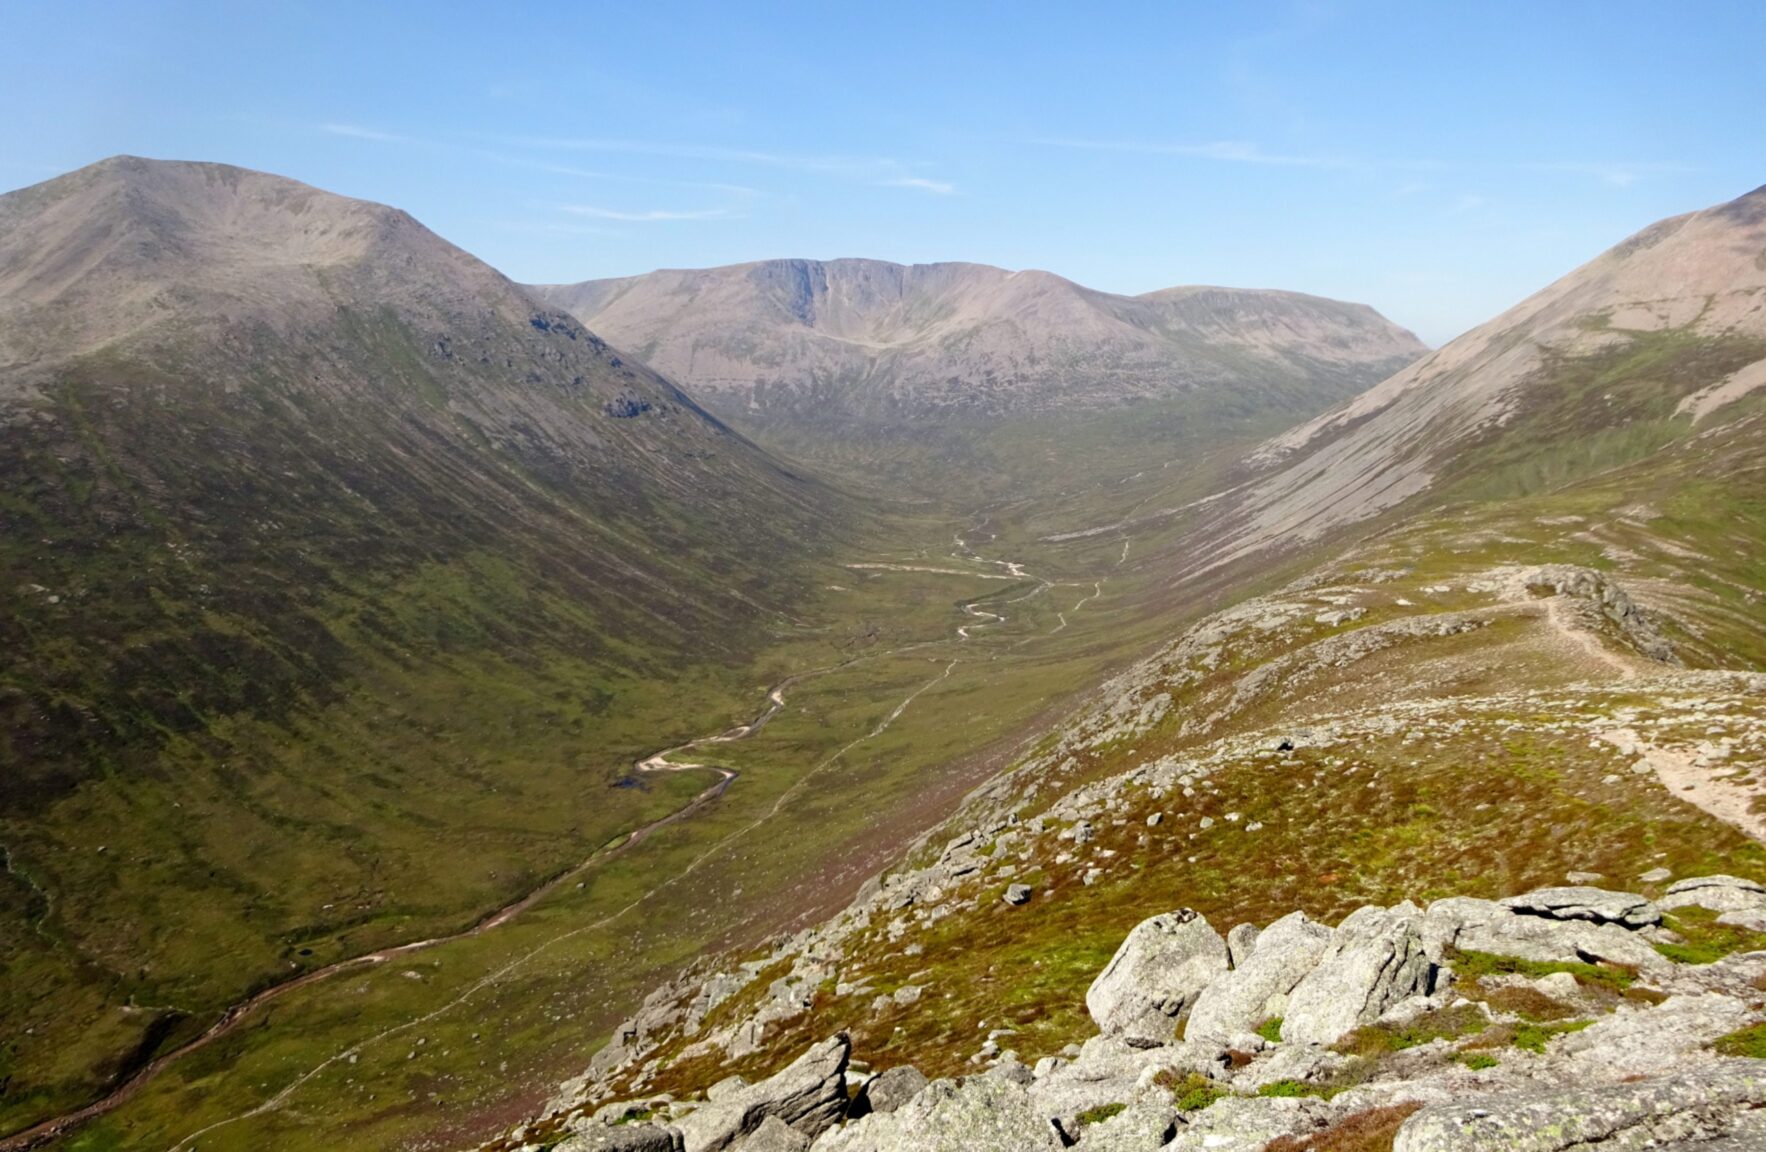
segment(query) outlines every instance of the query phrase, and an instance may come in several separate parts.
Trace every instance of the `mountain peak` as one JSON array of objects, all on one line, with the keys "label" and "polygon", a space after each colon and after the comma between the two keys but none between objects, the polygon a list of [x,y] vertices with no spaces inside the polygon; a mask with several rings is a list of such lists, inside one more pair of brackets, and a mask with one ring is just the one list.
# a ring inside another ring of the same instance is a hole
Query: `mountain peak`
[{"label": "mountain peak", "polygon": [[40,330],[48,316],[59,334],[52,347],[62,352],[98,347],[175,316],[283,326],[328,313],[346,282],[408,308],[493,302],[510,318],[531,311],[531,302],[495,271],[430,232],[402,210],[317,189],[296,180],[229,165],[120,155],[0,197],[0,321],[33,313],[41,322],[16,326],[27,333]]}]

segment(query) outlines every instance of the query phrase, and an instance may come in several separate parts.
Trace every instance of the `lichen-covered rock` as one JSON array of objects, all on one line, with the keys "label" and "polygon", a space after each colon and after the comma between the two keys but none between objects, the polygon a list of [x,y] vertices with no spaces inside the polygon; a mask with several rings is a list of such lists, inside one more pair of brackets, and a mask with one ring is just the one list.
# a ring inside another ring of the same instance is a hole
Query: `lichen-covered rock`
[{"label": "lichen-covered rock", "polygon": [[1546,962],[1609,962],[1649,972],[1663,970],[1668,964],[1643,936],[1616,923],[1599,924],[1588,920],[1565,920],[1522,914],[1497,902],[1467,897],[1456,897],[1433,902],[1423,918],[1425,948],[1433,962],[1445,964],[1453,951],[1475,951]]},{"label": "lichen-covered rock", "polygon": [[1685,1062],[1694,1062],[1716,1038],[1745,1027],[1752,1017],[1747,1005],[1734,997],[1713,992],[1700,995],[1677,995],[1652,1008],[1625,1008],[1596,1020],[1591,1026],[1558,1042],[1581,1066],[1599,1069],[1603,1075],[1659,1074]]},{"label": "lichen-covered rock", "polygon": [[733,1147],[733,1152],[806,1152],[812,1142],[809,1137],[788,1125],[777,1116],[768,1116],[752,1134],[739,1140]]},{"label": "lichen-covered rock", "polygon": [[1256,948],[1233,970],[1216,978],[1198,996],[1185,1032],[1187,1043],[1225,1045],[1232,1033],[1253,1030],[1267,1018],[1285,1014],[1288,995],[1318,963],[1333,939],[1332,930],[1295,911],[1272,924],[1256,937]]},{"label": "lichen-covered rock", "polygon": [[1104,1035],[1164,1043],[1174,1038],[1177,1018],[1210,982],[1228,970],[1228,950],[1225,942],[1200,914],[1188,908],[1150,918],[1133,929],[1086,994],[1087,1010]]},{"label": "lichen-covered rock", "polygon": [[1252,923],[1242,923],[1229,930],[1226,937],[1228,946],[1230,964],[1235,970],[1247,962],[1254,951],[1260,934],[1259,929]]},{"label": "lichen-covered rock", "polygon": [[1766,1106],[1766,1061],[1732,1060],[1689,1070],[1678,1074],[1584,1090],[1544,1090],[1462,1099],[1424,1109],[1404,1123],[1393,1144],[1394,1152],[1574,1152],[1597,1148],[1614,1152],[1680,1146],[1707,1147],[1699,1142],[1735,1141],[1728,1146],[1736,1150],[1766,1146]]},{"label": "lichen-covered rock", "polygon": [[554,1152],[682,1152],[683,1140],[681,1132],[676,1128],[645,1124],[610,1126],[597,1123],[578,1126],[573,1135],[555,1146]]},{"label": "lichen-covered rock", "polygon": [[1204,1110],[1187,1114],[1185,1124],[1165,1147],[1168,1152],[1262,1152],[1269,1142],[1279,1137],[1309,1132],[1323,1127],[1331,1113],[1330,1104],[1314,1098],[1228,1097]]},{"label": "lichen-covered rock", "polygon": [[1670,886],[1659,906],[1670,910],[1692,906],[1720,912],[1754,912],[1766,910],[1766,888],[1754,881],[1727,875],[1713,875],[1682,880]]},{"label": "lichen-covered rock", "polygon": [[1023,1088],[1004,1080],[986,1077],[971,1077],[962,1081],[936,1080],[895,1112],[871,1114],[825,1133],[812,1144],[813,1152],[1058,1152],[1064,1145],[1052,1125],[1033,1108]]},{"label": "lichen-covered rock", "polygon": [[908,1102],[928,1085],[929,1081],[918,1069],[909,1064],[888,1069],[867,1080],[856,1095],[850,1111],[853,1116],[862,1116],[873,1112],[886,1113],[895,1111]]},{"label": "lichen-covered rock", "polygon": [[1177,1111],[1169,1102],[1153,1099],[1141,1099],[1127,1105],[1121,1112],[1100,1122],[1085,1125],[1079,1130],[1076,1148],[1081,1152],[1154,1152],[1165,1147],[1175,1136],[1180,1122]]},{"label": "lichen-covered rock", "polygon": [[1074,1118],[1103,1105],[1133,1102],[1161,1073],[1179,1081],[1190,1074],[1211,1075],[1217,1070],[1216,1053],[1203,1051],[1186,1043],[1149,1048],[1134,1047],[1119,1038],[1096,1036],[1088,1040],[1071,1062],[1049,1070],[1030,1087],[1031,1099],[1042,1116],[1059,1120],[1068,1131]]},{"label": "lichen-covered rock", "polygon": [[1354,912],[1339,925],[1315,967],[1305,975],[1289,995],[1281,1032],[1283,1041],[1328,1045],[1357,1027],[1373,1022],[1389,1007],[1413,995],[1429,993],[1436,967],[1425,953],[1422,932],[1423,913],[1407,901],[1392,908],[1365,907]]},{"label": "lichen-covered rock", "polygon": [[1598,924],[1614,924],[1635,929],[1661,923],[1661,909],[1642,896],[1583,886],[1543,888],[1500,901],[1501,905],[1522,915],[1530,915],[1556,920],[1583,920]]},{"label": "lichen-covered rock", "polygon": [[738,1139],[754,1133],[769,1116],[777,1116],[781,1121],[812,1138],[840,1120],[848,1106],[845,1074],[851,1042],[843,1032],[810,1048],[789,1066],[772,1077],[706,1104],[680,1121],[686,1152],[715,1152],[732,1147]]}]

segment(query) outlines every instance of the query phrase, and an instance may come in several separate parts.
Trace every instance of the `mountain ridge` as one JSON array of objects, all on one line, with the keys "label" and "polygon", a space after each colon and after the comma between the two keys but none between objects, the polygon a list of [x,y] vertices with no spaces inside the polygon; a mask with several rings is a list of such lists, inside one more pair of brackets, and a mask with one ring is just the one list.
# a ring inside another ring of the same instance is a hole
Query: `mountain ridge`
[{"label": "mountain ridge", "polygon": [[580,284],[529,286],[536,295],[605,332],[609,339],[688,383],[725,411],[786,410],[812,399],[861,418],[932,409],[1014,410],[1109,403],[1171,395],[1226,384],[1323,377],[1338,390],[1355,390],[1424,351],[1420,342],[1367,306],[1285,291],[1182,286],[1131,296],[1102,292],[1043,270],[1007,270],[966,261],[908,265],[861,258],[764,260],[708,269],[679,269]]}]

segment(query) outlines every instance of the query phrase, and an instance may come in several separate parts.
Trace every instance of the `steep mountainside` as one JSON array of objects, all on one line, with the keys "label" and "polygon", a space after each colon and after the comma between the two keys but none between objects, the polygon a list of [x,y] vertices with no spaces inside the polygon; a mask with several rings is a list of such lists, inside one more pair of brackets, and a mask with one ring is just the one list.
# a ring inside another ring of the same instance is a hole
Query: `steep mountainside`
[{"label": "steep mountainside", "polygon": [[1312,537],[1401,503],[1426,489],[1477,496],[1517,496],[1547,490],[1641,459],[1695,430],[1706,441],[1745,425],[1748,442],[1758,444],[1759,392],[1766,387],[1766,194],[1765,187],[1735,201],[1652,225],[1520,304],[1350,401],[1267,443],[1249,463],[1276,471],[1243,495],[1244,522],[1226,556],[1280,537]]},{"label": "steep mountainside", "polygon": [[[1766,191],[1655,227],[1335,413],[1265,445],[1214,493],[1156,509],[1156,487],[1111,523],[1049,540],[1152,556],[1177,596],[1237,571],[1232,601],[1102,688],[833,919],[750,951],[709,958],[649,998],[535,1123],[495,1147],[600,1148],[616,1121],[679,1126],[689,1148],[1029,1147],[1268,1150],[1642,1147],[1753,1148],[1759,1141],[1766,1053],[1759,1001],[1766,926],[1766,388]],[[843,1079],[817,1088],[803,1076],[836,1056]],[[1294,577],[1257,596],[1245,592],[1274,571]]]},{"label": "steep mountainside", "polygon": [[676,388],[398,211],[237,168],[120,157],[0,198],[0,682],[0,989],[0,1117],[6,1128],[81,1100],[169,1044],[196,1032],[242,993],[338,958],[470,920],[693,793],[701,784],[610,791],[635,753],[701,714],[727,715],[729,685],[688,670],[738,665],[805,579],[782,554],[814,563],[835,498],[732,433]]},{"label": "steep mountainside", "polygon": [[1128,297],[1093,291],[1051,274],[958,263],[904,266],[870,259],[779,260],[703,270],[665,270],[638,277],[533,288],[540,297],[574,314],[613,342],[687,384],[720,412],[777,418],[894,421],[926,416],[1108,406],[1229,387],[1274,393],[1304,385],[1324,402],[1353,395],[1424,352],[1415,338],[1366,307],[1286,292],[1187,287]]}]

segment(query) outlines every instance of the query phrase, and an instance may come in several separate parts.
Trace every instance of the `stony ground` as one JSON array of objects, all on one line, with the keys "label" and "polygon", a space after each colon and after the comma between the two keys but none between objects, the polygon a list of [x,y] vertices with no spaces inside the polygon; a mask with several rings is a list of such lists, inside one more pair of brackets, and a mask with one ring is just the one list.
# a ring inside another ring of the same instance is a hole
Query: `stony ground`
[{"label": "stony ground", "polygon": [[[922,844],[840,915],[756,955],[713,958],[654,994],[545,1114],[495,1147],[646,1147],[678,1125],[686,1148],[1039,1148],[1403,1149],[1613,1146],[1755,1147],[1765,1136],[1766,874],[1756,797],[1766,781],[1766,675],[1681,667],[1667,617],[1641,609],[1611,576],[1582,566],[1496,564],[1449,578],[1410,567],[1344,567],[1217,613],[1105,687],[1087,710],[974,796],[937,841]],[[767,1100],[812,1078],[828,1087],[817,1112],[775,1114]]]}]

